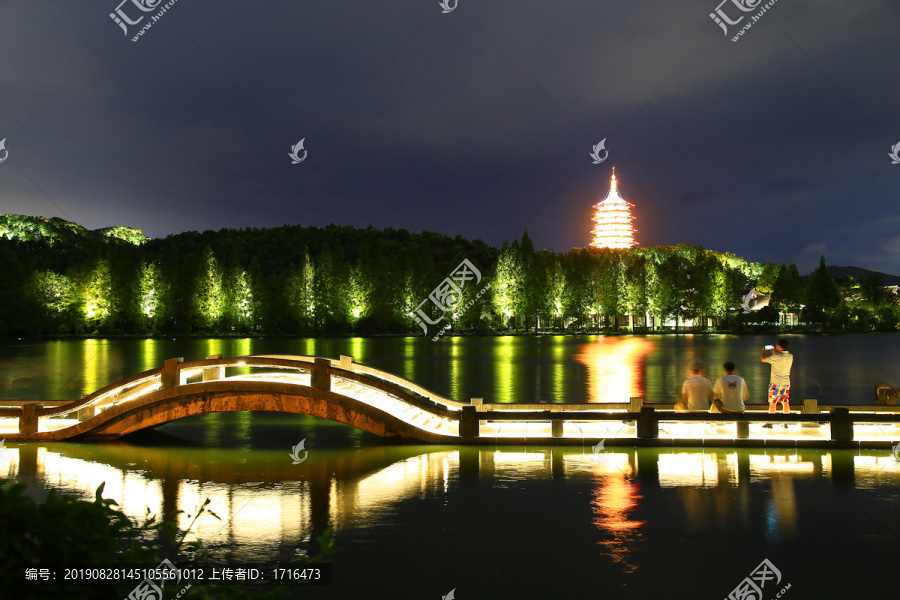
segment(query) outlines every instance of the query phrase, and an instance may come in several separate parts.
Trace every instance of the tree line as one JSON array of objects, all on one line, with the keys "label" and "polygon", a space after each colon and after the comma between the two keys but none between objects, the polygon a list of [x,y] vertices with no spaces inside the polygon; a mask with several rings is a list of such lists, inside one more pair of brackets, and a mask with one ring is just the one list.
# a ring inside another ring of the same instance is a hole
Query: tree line
[{"label": "tree line", "polygon": [[[850,277],[833,278],[823,262],[809,277],[801,277],[795,265],[760,264],[687,244],[621,250],[573,249],[564,253],[536,250],[527,233],[498,249],[481,242],[434,233],[330,225],[326,228],[290,226],[181,233],[158,239],[148,239],[137,230],[121,227],[92,231],[60,219],[0,215],[0,259],[7,273],[0,281],[0,335],[77,335],[260,334],[315,335],[421,333],[415,312],[425,311],[432,322],[444,316],[455,332],[564,331],[703,329],[741,331],[761,324],[851,330],[896,330],[900,321],[899,301],[874,273],[857,282]],[[428,296],[465,259],[475,266],[491,289],[479,295],[473,281],[463,289],[465,312],[445,315]],[[772,296],[769,307],[745,314],[744,300],[749,289]]]}]

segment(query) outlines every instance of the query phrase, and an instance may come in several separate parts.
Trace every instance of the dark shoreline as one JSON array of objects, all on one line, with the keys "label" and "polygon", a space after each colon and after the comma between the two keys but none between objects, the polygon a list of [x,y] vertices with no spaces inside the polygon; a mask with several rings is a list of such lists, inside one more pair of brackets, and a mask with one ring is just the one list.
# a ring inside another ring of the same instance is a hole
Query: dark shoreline
[{"label": "dark shoreline", "polygon": [[[619,336],[630,335],[653,336],[692,335],[745,335],[749,336],[764,334],[780,335],[845,334],[871,334],[898,333],[898,330],[872,330],[868,331],[813,328],[799,328],[785,329],[774,326],[739,330],[651,330],[638,328],[634,331],[624,329],[618,330],[592,330],[575,332],[557,331],[543,331],[539,332],[518,330],[506,332],[460,332],[442,336],[443,338],[460,337],[502,337],[605,336]],[[431,337],[416,333],[384,333],[380,334],[362,333],[306,334],[300,333],[242,334],[214,332],[198,332],[192,333],[148,334],[87,334],[0,336],[0,341],[9,342],[14,341],[37,340],[45,341],[57,340],[116,339],[202,339],[206,338],[231,339],[297,338],[310,339],[388,338]]]}]

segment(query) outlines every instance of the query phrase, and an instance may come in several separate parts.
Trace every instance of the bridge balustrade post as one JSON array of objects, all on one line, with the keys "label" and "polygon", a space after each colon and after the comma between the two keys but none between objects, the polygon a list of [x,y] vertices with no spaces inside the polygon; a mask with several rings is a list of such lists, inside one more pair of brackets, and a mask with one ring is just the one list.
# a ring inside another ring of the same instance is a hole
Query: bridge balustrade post
[{"label": "bridge balustrade post", "polygon": [[24,404],[21,409],[21,415],[19,419],[19,433],[27,434],[28,433],[38,433],[38,416],[37,412],[43,407],[39,404]]},{"label": "bridge balustrade post", "polygon": [[[219,380],[224,378],[224,367],[218,366],[220,367],[210,367],[202,369],[202,382]],[[207,360],[218,359],[222,358],[222,354],[214,354],[206,357]]]},{"label": "bridge balustrade post", "polygon": [[[484,398],[471,398],[470,403],[476,410],[476,412],[485,412],[484,402]],[[486,425],[487,422],[484,420],[480,420],[478,425]]]},{"label": "bridge balustrade post", "polygon": [[353,367],[354,357],[350,356],[340,355],[340,368],[349,371],[354,371]]},{"label": "bridge balustrade post", "polygon": [[643,397],[630,397],[629,402],[630,400],[630,405],[629,412],[639,412],[643,404]]},{"label": "bridge balustrade post", "polygon": [[551,434],[553,438],[559,438],[563,437],[564,421],[561,419],[551,419]]},{"label": "bridge balustrade post", "polygon": [[818,401],[817,399],[805,399],[801,402],[803,402],[802,414],[819,414]]},{"label": "bridge balustrade post", "polygon": [[736,437],[739,439],[749,439],[749,421],[745,421],[737,420],[736,423]]},{"label": "bridge balustrade post", "polygon": [[642,406],[637,421],[637,437],[643,439],[657,439],[659,434],[658,419],[655,413],[655,408],[648,406]]},{"label": "bridge balustrade post", "polygon": [[465,438],[478,438],[480,435],[480,429],[476,406],[464,406],[461,412],[459,424],[459,436]]},{"label": "bridge balustrade post", "polygon": [[329,360],[316,357],[311,374],[311,384],[314,388],[326,391],[330,391],[331,387],[331,379],[328,370],[330,364]]},{"label": "bridge balustrade post", "polygon": [[161,384],[160,389],[165,389],[175,387],[180,385],[180,365],[184,359],[181,357],[168,359],[164,363],[164,364],[161,376]]},{"label": "bridge balustrade post", "polygon": [[835,407],[832,410],[830,422],[831,440],[834,441],[848,442],[853,441],[854,435],[853,426],[853,422],[850,416],[849,408]]},{"label": "bridge balustrade post", "polygon": [[77,410],[76,417],[79,422],[87,420],[94,417],[96,413],[96,408],[92,405],[88,406],[82,407]]}]

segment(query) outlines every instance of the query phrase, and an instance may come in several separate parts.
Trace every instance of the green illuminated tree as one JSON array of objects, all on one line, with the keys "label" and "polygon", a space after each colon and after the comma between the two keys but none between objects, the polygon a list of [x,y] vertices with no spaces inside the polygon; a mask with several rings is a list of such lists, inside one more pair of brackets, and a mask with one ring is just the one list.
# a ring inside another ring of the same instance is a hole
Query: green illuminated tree
[{"label": "green illuminated tree", "polygon": [[819,265],[808,278],[805,294],[806,306],[804,310],[804,317],[810,321],[823,321],[831,317],[841,304],[841,294],[836,282],[832,276],[827,270],[825,263],[824,256],[821,256]]},{"label": "green illuminated tree", "polygon": [[161,280],[160,271],[157,263],[145,263],[142,265],[139,286],[140,315],[146,331],[154,331],[160,311],[160,302],[163,295],[161,289],[163,284]]},{"label": "green illuminated tree", "polygon": [[888,297],[887,290],[882,276],[875,272],[864,275],[860,282],[860,292],[863,300],[868,307],[872,308],[884,304]]},{"label": "green illuminated tree", "polygon": [[35,333],[68,333],[72,331],[75,317],[74,311],[77,301],[74,287],[67,277],[51,271],[40,271],[33,274],[26,287],[26,295],[35,307],[37,317],[35,325]]},{"label": "green illuminated tree", "polygon": [[772,299],[771,301],[780,312],[783,321],[787,312],[792,312],[799,311],[804,295],[804,285],[803,280],[798,271],[796,265],[792,264],[786,267],[783,264],[773,288]]},{"label": "green illuminated tree", "polygon": [[111,297],[111,280],[108,262],[104,258],[100,258],[94,263],[92,268],[86,273],[82,273],[76,280],[76,284],[79,290],[79,304],[83,313],[83,324],[88,332],[97,331],[105,326],[110,313]]},{"label": "green illuminated tree", "polygon": [[212,331],[219,327],[224,313],[223,288],[223,280],[221,270],[211,248],[207,246],[203,252],[195,279],[195,290],[193,295],[194,321],[199,330]]},{"label": "green illuminated tree", "polygon": [[492,305],[495,311],[504,317],[503,322],[508,325],[513,317],[517,316],[517,312],[522,306],[523,270],[518,241],[514,240],[512,244],[504,242],[494,273],[494,283],[492,287],[493,297]]}]

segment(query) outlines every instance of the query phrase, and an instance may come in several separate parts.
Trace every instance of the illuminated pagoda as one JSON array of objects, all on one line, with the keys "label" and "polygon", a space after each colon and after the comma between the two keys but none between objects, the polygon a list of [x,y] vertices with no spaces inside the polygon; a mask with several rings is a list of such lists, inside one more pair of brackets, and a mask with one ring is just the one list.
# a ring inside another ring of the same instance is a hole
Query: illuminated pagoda
[{"label": "illuminated pagoda", "polygon": [[638,245],[634,239],[635,230],[631,224],[635,217],[631,213],[632,204],[623,199],[618,192],[614,166],[609,192],[606,198],[595,206],[596,212],[593,218],[595,225],[592,231],[594,237],[590,245],[594,248],[628,249]]}]

